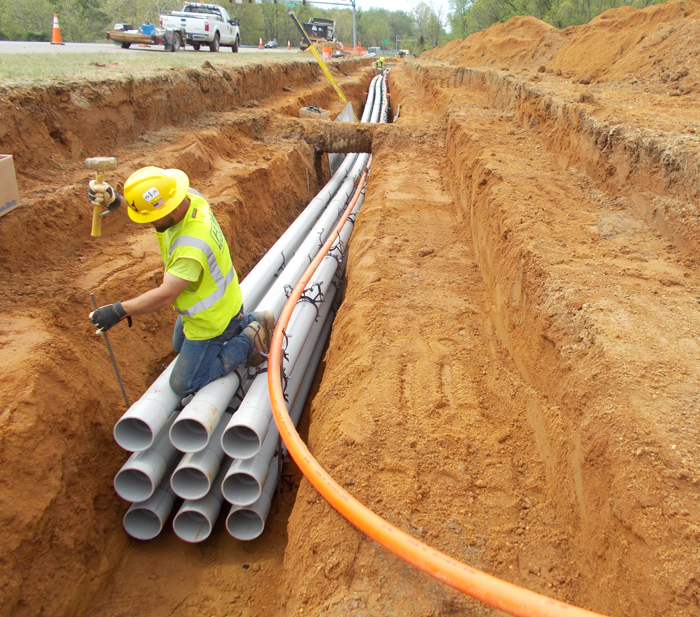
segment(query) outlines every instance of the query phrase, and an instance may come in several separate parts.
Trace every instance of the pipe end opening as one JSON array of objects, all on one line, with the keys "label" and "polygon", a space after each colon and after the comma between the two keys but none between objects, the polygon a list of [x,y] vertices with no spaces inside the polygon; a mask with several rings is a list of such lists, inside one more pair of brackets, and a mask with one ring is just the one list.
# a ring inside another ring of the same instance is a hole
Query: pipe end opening
[{"label": "pipe end opening", "polygon": [[152,428],[143,420],[136,418],[125,418],[119,420],[116,424],[113,431],[114,438],[117,444],[125,450],[133,452],[146,450],[152,445],[154,438]]},{"label": "pipe end opening", "polygon": [[170,439],[172,444],[179,450],[183,452],[198,452],[202,450],[207,446],[210,435],[206,428],[198,421],[191,419],[176,420],[170,429]]},{"label": "pipe end opening", "polygon": [[222,486],[222,493],[225,499],[236,506],[249,506],[256,502],[259,498],[262,492],[262,486],[254,477],[246,473],[236,473],[224,479]]},{"label": "pipe end opening", "polygon": [[242,541],[250,541],[260,536],[264,529],[264,522],[259,515],[251,510],[243,509],[239,509],[231,512],[227,518],[226,523],[227,530],[232,537]]},{"label": "pipe end opening", "polygon": [[114,480],[114,487],[117,494],[124,500],[136,503],[148,500],[156,489],[149,476],[142,471],[134,469],[126,469],[117,473]]},{"label": "pipe end opening", "polygon": [[246,426],[239,425],[228,428],[223,434],[221,444],[224,451],[230,458],[246,460],[253,457],[259,451],[262,444],[259,435],[253,430]]},{"label": "pipe end opening", "polygon": [[205,516],[198,512],[191,511],[183,512],[177,514],[173,522],[173,529],[176,535],[181,539],[187,542],[194,543],[202,542],[208,538],[212,530],[212,526]]},{"label": "pipe end opening", "polygon": [[123,522],[124,528],[129,535],[138,540],[150,540],[158,536],[163,527],[163,523],[157,515],[152,511],[144,508],[132,508],[125,514]]},{"label": "pipe end opening", "polygon": [[195,500],[203,498],[209,491],[211,487],[211,483],[207,475],[200,470],[195,468],[183,467],[175,471],[171,478],[171,486],[176,495],[184,499],[191,500]]}]

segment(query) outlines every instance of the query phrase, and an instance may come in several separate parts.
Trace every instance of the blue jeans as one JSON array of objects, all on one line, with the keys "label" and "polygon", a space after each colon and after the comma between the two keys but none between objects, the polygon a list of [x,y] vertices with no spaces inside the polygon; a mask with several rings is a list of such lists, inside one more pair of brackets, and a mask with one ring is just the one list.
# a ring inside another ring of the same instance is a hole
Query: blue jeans
[{"label": "blue jeans", "polygon": [[205,340],[188,340],[184,334],[182,318],[178,317],[175,324],[173,335],[173,348],[179,354],[170,378],[170,385],[175,392],[183,396],[195,392],[207,384],[230,373],[253,353],[253,342],[242,334],[243,329],[255,319],[252,313],[244,313],[242,308],[238,315],[233,318],[223,333],[217,337]]}]

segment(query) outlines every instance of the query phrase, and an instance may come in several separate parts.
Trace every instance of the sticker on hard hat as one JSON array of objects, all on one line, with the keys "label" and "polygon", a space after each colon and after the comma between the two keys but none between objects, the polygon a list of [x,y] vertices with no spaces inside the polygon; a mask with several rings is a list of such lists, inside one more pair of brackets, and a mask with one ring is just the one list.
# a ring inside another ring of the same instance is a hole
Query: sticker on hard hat
[{"label": "sticker on hard hat", "polygon": [[142,195],[143,199],[151,205],[155,209],[159,208],[165,204],[165,201],[160,194],[157,188],[153,187],[146,192]]}]

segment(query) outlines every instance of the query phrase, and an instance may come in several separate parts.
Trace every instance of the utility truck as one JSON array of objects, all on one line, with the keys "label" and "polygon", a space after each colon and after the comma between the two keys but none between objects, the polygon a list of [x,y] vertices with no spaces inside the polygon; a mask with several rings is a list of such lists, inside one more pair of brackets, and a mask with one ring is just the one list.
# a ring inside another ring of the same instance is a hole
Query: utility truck
[{"label": "utility truck", "polygon": [[202,45],[208,45],[210,52],[217,52],[221,46],[229,46],[234,53],[238,52],[240,43],[239,19],[230,17],[226,9],[219,5],[199,3],[186,3],[180,11],[172,11],[170,15],[160,15],[160,27],[167,30],[183,29],[186,34],[186,43],[198,51]]}]

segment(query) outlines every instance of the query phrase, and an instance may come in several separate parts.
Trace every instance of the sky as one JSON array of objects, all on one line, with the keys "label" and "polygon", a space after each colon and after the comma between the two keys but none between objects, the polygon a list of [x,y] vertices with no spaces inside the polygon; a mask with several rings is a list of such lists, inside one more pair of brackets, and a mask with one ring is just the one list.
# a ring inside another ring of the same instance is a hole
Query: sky
[{"label": "sky", "polygon": [[[356,6],[365,10],[372,8],[382,8],[391,11],[401,10],[410,13],[414,5],[416,4],[418,0],[413,1],[407,0],[356,0]],[[437,8],[439,6],[443,7],[444,14],[447,14],[449,9],[448,0],[432,0],[433,5]]]}]

